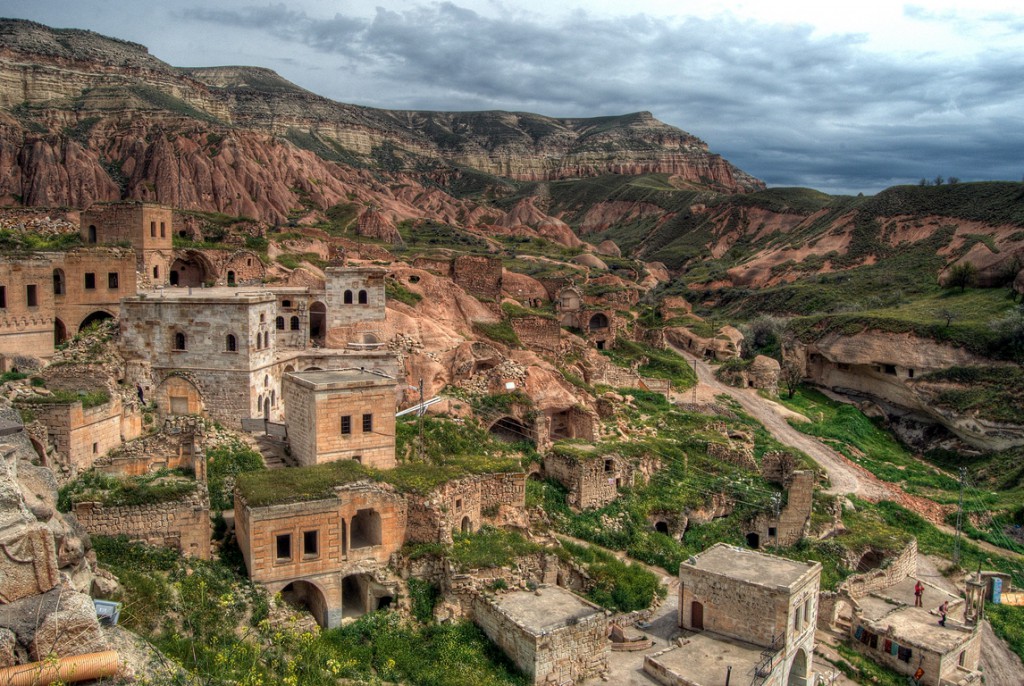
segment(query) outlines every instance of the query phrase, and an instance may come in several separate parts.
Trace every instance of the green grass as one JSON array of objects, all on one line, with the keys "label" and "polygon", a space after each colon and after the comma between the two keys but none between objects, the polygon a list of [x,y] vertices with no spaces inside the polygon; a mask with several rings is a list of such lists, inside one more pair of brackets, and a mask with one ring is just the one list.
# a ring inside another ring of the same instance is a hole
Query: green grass
[{"label": "green grass", "polygon": [[458,570],[464,572],[472,569],[493,568],[505,568],[514,564],[517,558],[542,551],[543,547],[528,540],[518,533],[485,525],[475,532],[458,533],[453,536],[453,543],[448,554]]},{"label": "green grass", "polygon": [[563,549],[576,561],[582,564],[593,581],[593,585],[586,592],[586,597],[596,604],[614,611],[623,612],[646,609],[658,598],[664,598],[668,591],[660,582],[657,576],[643,567],[634,563],[626,563],[606,552],[592,546],[580,545],[565,539],[560,539]]},{"label": "green grass", "polygon": [[474,322],[472,326],[475,333],[513,348],[518,348],[522,347],[522,343],[508,321],[503,321],[492,323]]},{"label": "green grass", "polygon": [[1005,640],[1011,649],[1024,660],[1024,607],[986,603],[985,614],[997,636]]},{"label": "green grass", "polygon": [[264,466],[262,456],[257,452],[239,442],[206,450],[208,485],[212,511],[229,510],[233,508],[233,490],[235,480],[238,474],[263,470]]},{"label": "green grass", "polygon": [[781,397],[777,401],[809,418],[811,423],[791,422],[792,426],[803,433],[820,438],[825,443],[883,480],[902,484],[906,491],[948,501],[959,488],[956,479],[916,459],[887,431],[868,418],[855,406],[831,400],[820,392],[800,386],[793,398]]},{"label": "green grass", "polygon": [[28,253],[44,251],[65,251],[82,246],[80,233],[65,233],[54,236],[45,236],[35,233],[22,233],[5,229],[0,231],[0,253]]},{"label": "green grass", "polygon": [[77,478],[60,489],[58,499],[58,508],[63,512],[69,512],[74,504],[82,502],[99,502],[106,507],[136,506],[176,501],[195,492],[197,485],[193,479],[168,472],[165,469],[142,476],[122,477],[110,476],[94,471],[88,471],[81,474]]},{"label": "green grass", "polygon": [[1007,366],[997,367],[954,367],[920,376],[915,382],[950,382],[967,386],[966,388],[955,388],[942,391],[934,400],[933,405],[961,412],[972,412],[982,418],[998,422],[1024,424],[1024,368]]},{"label": "green grass", "polygon": [[694,386],[697,380],[693,368],[684,358],[672,351],[653,347],[647,344],[620,337],[616,339],[614,348],[602,352],[619,366],[628,367],[635,362],[642,362],[636,371],[643,376],[670,380],[675,390],[685,390]]},{"label": "green grass", "polygon": [[403,303],[411,307],[415,307],[422,299],[421,295],[409,289],[399,282],[394,280],[389,279],[385,281],[385,292],[386,298]]}]

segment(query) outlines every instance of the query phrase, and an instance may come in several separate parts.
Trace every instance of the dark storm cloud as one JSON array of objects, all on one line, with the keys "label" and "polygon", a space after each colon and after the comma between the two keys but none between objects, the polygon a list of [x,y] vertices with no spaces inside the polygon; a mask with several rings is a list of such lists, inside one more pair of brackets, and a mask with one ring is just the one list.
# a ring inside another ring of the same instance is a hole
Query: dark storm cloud
[{"label": "dark storm cloud", "polygon": [[[943,174],[968,179],[1021,177],[1024,122],[1020,114],[1024,100],[1024,55],[992,52],[966,57],[944,56],[942,48],[918,57],[898,59],[870,50],[863,35],[816,36],[809,26],[755,23],[726,15],[712,20],[693,18],[663,20],[640,14],[622,18],[597,17],[578,10],[554,20],[508,11],[493,17],[446,2],[397,11],[380,8],[369,19],[341,14],[322,19],[278,5],[229,10],[192,9],[182,15],[206,23],[252,29],[310,47],[324,57],[319,82],[301,84],[336,99],[385,107],[420,109],[514,109],[560,116],[591,116],[646,110],[709,141],[713,149],[746,170],[776,185],[803,184],[839,192],[873,191],[890,184]],[[946,19],[911,5],[904,14],[920,21],[937,22]]]}]

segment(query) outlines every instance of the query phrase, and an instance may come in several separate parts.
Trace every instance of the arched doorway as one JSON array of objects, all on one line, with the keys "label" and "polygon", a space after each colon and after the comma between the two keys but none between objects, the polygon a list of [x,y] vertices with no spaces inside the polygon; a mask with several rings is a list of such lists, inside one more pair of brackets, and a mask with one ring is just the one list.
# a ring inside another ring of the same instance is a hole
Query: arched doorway
[{"label": "arched doorway", "polygon": [[309,310],[309,335],[310,339],[319,345],[323,345],[326,334],[326,306],[323,302],[316,301],[311,304]]},{"label": "arched doorway", "polygon": [[660,520],[655,523],[655,531],[662,534],[669,535],[669,528],[667,522],[663,520]]},{"label": "arched doorway", "polygon": [[281,596],[286,602],[296,608],[308,610],[320,626],[327,627],[328,619],[327,604],[324,594],[314,583],[299,580],[290,583],[281,590]]},{"label": "arched doorway", "polygon": [[203,400],[200,392],[194,384],[187,379],[179,376],[171,376],[164,380],[156,390],[156,403],[161,412],[165,415],[176,415],[201,414],[203,410]]},{"label": "arched doorway", "polygon": [[67,339],[67,330],[65,325],[61,319],[55,317],[54,322],[54,345],[56,346],[64,343]]},{"label": "arched doorway", "polygon": [[857,572],[867,572],[881,567],[885,560],[886,556],[882,551],[871,549],[864,553],[858,562],[857,567]]},{"label": "arched doorway", "polygon": [[703,604],[697,601],[691,601],[691,628],[695,630],[704,630],[703,619]]},{"label": "arched doorway", "polygon": [[758,549],[760,542],[760,538],[759,534],[755,532],[750,533],[746,534],[745,539],[748,547],[752,549]]},{"label": "arched doorway", "polygon": [[97,229],[95,225],[90,225],[88,228],[88,235],[87,237],[88,243],[97,243]]},{"label": "arched doorway", "polygon": [[592,331],[608,328],[609,324],[609,318],[603,313],[598,312],[592,316],[589,323],[589,329]]},{"label": "arched doorway", "polygon": [[88,329],[92,324],[114,318],[111,314],[101,310],[93,312],[83,319],[79,326],[79,332]]},{"label": "arched doorway", "polygon": [[809,683],[808,664],[806,652],[802,648],[797,651],[792,664],[787,682],[787,686],[805,686]]},{"label": "arched doorway", "polygon": [[521,422],[515,418],[510,416],[506,416],[497,420],[490,426],[489,431],[493,436],[502,441],[514,443],[526,441],[532,443],[533,439],[530,430]]},{"label": "arched doorway", "polygon": [[367,609],[366,602],[366,594],[364,581],[359,574],[353,574],[343,578],[342,583],[342,593],[343,617],[359,617],[366,613]]},{"label": "arched doorway", "polygon": [[462,520],[460,529],[462,533],[472,533],[473,529],[471,520],[469,516],[465,516]]},{"label": "arched doorway", "polygon": [[193,251],[189,251],[175,258],[170,267],[170,281],[171,285],[187,287],[198,287],[209,281],[214,281],[213,269],[206,259]]}]

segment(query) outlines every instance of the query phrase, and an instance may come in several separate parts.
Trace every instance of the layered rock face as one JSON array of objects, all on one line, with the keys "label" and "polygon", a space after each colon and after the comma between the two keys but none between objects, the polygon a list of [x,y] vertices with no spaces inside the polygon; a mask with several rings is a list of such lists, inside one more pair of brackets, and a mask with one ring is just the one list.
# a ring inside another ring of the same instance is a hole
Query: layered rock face
[{"label": "layered rock face", "polygon": [[[0,193],[8,204],[81,206],[125,197],[280,222],[300,204],[324,208],[354,194],[393,195],[410,184],[402,170],[461,167],[518,180],[546,180],[605,174],[663,173],[725,192],[761,189],[765,185],[708,151],[704,142],[645,113],[590,119],[558,119],[529,114],[500,112],[456,113],[386,111],[338,103],[305,91],[267,70],[249,67],[177,69],[153,57],[143,46],[77,30],[56,30],[24,20],[0,20]],[[373,175],[356,169],[364,166],[378,169]]]}]

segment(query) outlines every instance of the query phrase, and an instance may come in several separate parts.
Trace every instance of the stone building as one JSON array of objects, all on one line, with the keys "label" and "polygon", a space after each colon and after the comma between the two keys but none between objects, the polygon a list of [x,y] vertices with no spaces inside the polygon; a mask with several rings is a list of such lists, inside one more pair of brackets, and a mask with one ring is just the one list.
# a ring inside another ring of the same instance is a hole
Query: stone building
[{"label": "stone building", "polygon": [[18,257],[5,257],[0,260],[0,354],[6,358],[21,356],[44,358],[52,357],[55,347],[94,322],[118,316],[120,298],[136,294],[135,259],[130,250],[115,248],[92,248],[60,252],[47,252]]},{"label": "stone building", "polygon": [[275,366],[274,323],[277,311],[277,298],[270,292],[237,291],[233,289],[203,289],[192,293],[176,289],[153,294],[143,294],[123,300],[120,324],[120,347],[127,362],[129,380],[141,387],[146,398],[155,400],[162,416],[205,413],[228,424],[237,425],[241,417],[277,418],[281,414],[279,379]]},{"label": "stone building", "polygon": [[396,379],[383,374],[351,368],[333,371],[311,371],[286,374],[283,383],[283,396],[287,414],[288,436],[293,456],[301,466],[349,458],[373,468],[388,469],[395,466],[395,443]]},{"label": "stone building", "polygon": [[813,683],[811,670],[821,567],[820,563],[803,563],[720,543],[680,565],[678,625],[690,633],[682,645],[645,658],[644,670],[660,683],[675,686],[707,683],[706,676],[720,669],[724,680],[723,656],[732,667],[732,677],[739,683],[759,683],[765,686],[809,686]]},{"label": "stone building", "polygon": [[323,315],[323,331],[318,328],[310,334],[315,339],[327,337],[326,344],[330,347],[341,347],[357,337],[353,327],[366,322],[382,322],[385,318],[385,269],[368,267],[330,267],[326,269],[326,304],[323,308],[317,307],[315,312],[311,310],[310,317]]},{"label": "stone building", "polygon": [[386,486],[364,480],[338,485],[332,498],[258,505],[248,505],[245,489],[235,490],[235,533],[251,579],[264,585],[273,593],[291,594],[310,609],[319,624],[329,628],[339,626],[342,617],[358,616],[390,603],[395,593],[394,588],[380,583],[375,575],[405,543],[407,500]]},{"label": "stone building", "polygon": [[630,459],[616,454],[591,454],[592,446],[571,445],[571,450],[552,450],[544,456],[544,470],[547,476],[560,482],[568,489],[567,502],[571,507],[582,509],[599,507],[615,500],[621,487],[631,487],[639,483],[647,483],[653,473],[660,465],[659,461],[653,458]]},{"label": "stone building", "polygon": [[621,323],[613,310],[605,307],[587,306],[582,291],[573,284],[559,290],[554,300],[556,314],[561,326],[577,330],[599,350],[609,349],[614,345],[614,341]]},{"label": "stone building", "polygon": [[129,245],[136,251],[136,270],[143,276],[143,282],[154,285],[170,283],[173,260],[172,236],[173,232],[173,210],[167,206],[137,201],[124,201],[109,203],[96,203],[81,214],[81,237],[84,244]]},{"label": "stone building", "polygon": [[509,472],[466,476],[440,485],[425,495],[409,494],[409,511],[407,537],[410,541],[452,543],[454,531],[464,533],[477,531],[487,518],[492,521],[503,516],[503,510],[511,510],[513,520],[518,513],[525,512],[525,472]]},{"label": "stone building", "polygon": [[503,283],[503,271],[501,259],[497,257],[478,255],[461,255],[453,259],[452,266],[452,278],[454,283],[471,295],[486,302],[500,303]]},{"label": "stone building", "polygon": [[796,470],[783,483],[787,491],[785,505],[781,507],[777,513],[762,513],[748,523],[745,530],[745,539],[751,548],[756,549],[763,545],[787,547],[794,545],[800,541],[809,527],[813,506],[813,494],[817,479],[816,473],[809,470]]},{"label": "stone building", "polygon": [[595,676],[606,669],[610,643],[608,639],[608,619],[603,609],[559,586],[543,586],[535,592],[517,591],[490,596],[478,595],[473,604],[474,621],[530,679],[532,684],[565,684],[578,683]]}]

